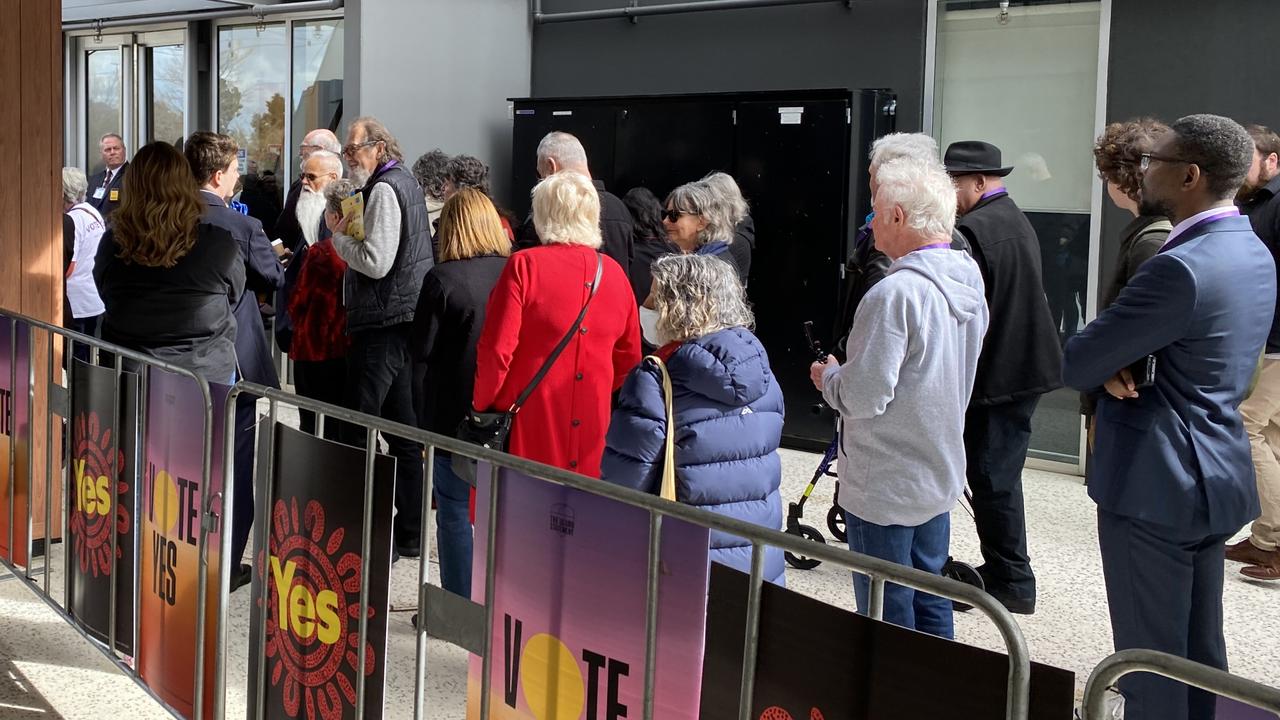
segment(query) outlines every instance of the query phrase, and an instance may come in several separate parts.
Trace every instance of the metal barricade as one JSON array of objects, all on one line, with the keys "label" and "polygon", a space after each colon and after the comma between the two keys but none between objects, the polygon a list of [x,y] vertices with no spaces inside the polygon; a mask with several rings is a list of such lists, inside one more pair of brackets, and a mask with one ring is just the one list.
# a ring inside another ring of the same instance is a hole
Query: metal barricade
[{"label": "metal barricade", "polygon": [[1148,649],[1128,649],[1116,653],[1103,660],[1092,672],[1087,681],[1083,702],[1084,720],[1103,720],[1105,713],[1106,690],[1112,686],[1123,676],[1138,672],[1152,673],[1265,710],[1280,714],[1280,690],[1184,658]]},{"label": "metal barricade", "polygon": [[[104,646],[77,623],[68,610],[73,559],[69,531],[69,514],[65,505],[73,475],[72,442],[74,419],[71,411],[75,374],[74,352],[77,346],[89,347],[94,365],[102,352],[111,354],[114,383],[112,409],[115,426],[120,426],[120,384],[127,362],[146,368],[154,368],[195,381],[203,397],[202,456],[202,487],[209,488],[212,474],[213,403],[208,383],[200,376],[177,365],[27,316],[0,309],[0,321],[10,324],[10,380],[16,394],[18,388],[16,348],[19,324],[26,326],[28,348],[27,417],[33,441],[38,424],[35,399],[38,386],[47,390],[42,419],[45,442],[45,518],[43,580],[41,584],[32,574],[33,533],[34,441],[27,448],[27,562],[25,567],[12,563],[10,558],[0,558],[0,562],[122,672],[129,676],[160,705],[175,716],[179,715],[142,680],[137,665],[141,602],[141,574],[136,567],[133,580],[133,663],[116,653],[116,553],[119,533],[113,518],[111,525],[112,582],[110,586],[108,640]],[[65,424],[60,477],[63,505],[60,510],[64,581],[62,606],[49,590],[53,540],[54,414]],[[211,505],[218,495],[214,494],[204,497],[197,548],[201,573],[196,638],[195,698],[200,698],[204,675],[204,616],[207,612],[207,595],[203,588],[210,519],[216,516]],[[9,548],[13,552],[15,464],[17,428],[13,426],[9,470]],[[119,501],[119,451],[112,454],[111,506],[113,515]],[[139,437],[143,427],[147,394],[146,372],[139,377]],[[37,379],[37,332],[47,333],[48,344],[42,348],[45,370]],[[61,338],[66,385],[61,384],[55,360],[57,338]],[[141,557],[138,513],[134,513],[134,561]],[[195,701],[194,717],[203,720],[203,702]],[[115,439],[117,450],[121,449],[119,438]]]},{"label": "metal barricade", "polygon": [[[654,719],[653,687],[655,682],[658,557],[664,517],[749,539],[753,547],[738,717],[749,720],[754,687],[765,547],[774,546],[868,575],[871,581],[870,616],[881,618],[886,581],[972,605],[991,618],[1003,637],[1009,653],[1006,713],[1007,720],[1026,720],[1029,710],[1030,659],[1023,635],[1011,614],[989,594],[968,585],[876,558],[811,542],[785,533],[674,502],[447,437],[263,386],[242,382],[233,387],[227,399],[227,429],[230,433],[235,399],[244,392],[267,399],[269,420],[275,422],[280,404],[317,413],[317,434],[323,434],[323,418],[333,418],[365,429],[364,524],[362,543],[366,558],[370,547],[374,458],[378,431],[424,444],[426,462],[422,514],[424,546],[434,477],[433,458],[438,449],[489,463],[492,468],[488,512],[480,718],[490,718],[490,679],[492,668],[494,586],[499,469],[506,468],[540,480],[580,490],[648,511],[650,519],[647,578],[644,720]],[[255,534],[254,557],[264,557],[272,517],[264,509],[272,495],[273,454],[267,450],[265,480],[254,489],[261,502]],[[426,677],[426,622],[418,622],[414,718],[427,718],[424,693]],[[227,606],[220,607],[215,693],[220,697],[224,692]],[[358,646],[360,654],[357,667],[364,667],[364,649],[367,638],[368,573],[361,574]],[[419,618],[426,618],[427,553],[425,545],[419,559]],[[364,718],[364,674],[360,674],[355,718]],[[250,652],[262,657],[265,650],[265,632]],[[221,580],[224,594],[229,587],[228,567],[224,565]],[[262,708],[264,684],[259,676],[257,706]],[[265,663],[258,662],[259,673],[265,673]],[[266,602],[257,611],[265,618]],[[229,495],[223,507],[234,506]]]}]

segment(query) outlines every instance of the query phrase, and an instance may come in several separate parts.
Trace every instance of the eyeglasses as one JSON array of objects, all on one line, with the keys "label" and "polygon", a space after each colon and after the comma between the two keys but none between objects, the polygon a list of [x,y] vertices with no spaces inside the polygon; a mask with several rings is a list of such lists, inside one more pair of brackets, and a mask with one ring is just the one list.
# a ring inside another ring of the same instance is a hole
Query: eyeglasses
[{"label": "eyeglasses", "polygon": [[679,218],[685,215],[689,215],[690,213],[672,209],[667,209],[662,212],[661,217],[662,219],[667,220],[673,223],[678,222]]},{"label": "eyeglasses", "polygon": [[1162,162],[1177,163],[1183,163],[1190,164],[1190,161],[1172,157],[1147,152],[1140,155],[1140,160],[1139,167],[1141,171],[1146,172],[1149,168],[1152,160],[1157,160]]},{"label": "eyeglasses", "polygon": [[354,143],[346,145],[342,150],[342,154],[347,157],[353,157],[360,149],[382,142],[377,140],[373,140],[360,143]]},{"label": "eyeglasses", "polygon": [[299,176],[303,179],[310,182],[315,182],[321,178],[333,173],[322,173],[318,174],[308,173],[303,173]]}]

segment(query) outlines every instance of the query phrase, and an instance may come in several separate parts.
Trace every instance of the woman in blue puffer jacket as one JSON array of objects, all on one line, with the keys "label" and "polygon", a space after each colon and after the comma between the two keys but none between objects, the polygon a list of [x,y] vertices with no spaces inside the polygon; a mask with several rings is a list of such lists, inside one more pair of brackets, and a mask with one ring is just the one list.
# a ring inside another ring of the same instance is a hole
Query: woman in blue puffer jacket
[{"label": "woman in blue puffer jacket", "polygon": [[[771,371],[766,351],[750,330],[754,320],[734,267],[712,255],[680,255],[662,257],[652,265],[653,295],[658,316],[657,327],[664,340],[656,354],[666,363],[673,387],[677,501],[774,529],[782,528],[781,461],[778,454],[784,414],[782,393]],[[666,432],[665,409],[661,373],[653,361],[643,361],[627,378],[612,416],[602,464],[602,479],[656,495],[660,490]],[[710,540],[712,560],[749,573],[752,549],[749,541],[713,530]],[[764,575],[769,581],[783,585],[784,563],[782,550],[772,546],[766,549]]]}]

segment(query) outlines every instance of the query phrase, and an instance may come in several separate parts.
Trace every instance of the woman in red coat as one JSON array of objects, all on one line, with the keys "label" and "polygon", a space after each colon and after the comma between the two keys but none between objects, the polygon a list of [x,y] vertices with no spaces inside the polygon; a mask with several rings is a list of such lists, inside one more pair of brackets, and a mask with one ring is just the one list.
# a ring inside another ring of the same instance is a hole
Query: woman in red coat
[{"label": "woman in red coat", "polygon": [[600,252],[599,197],[587,176],[564,170],[541,181],[533,190],[533,218],[543,244],[511,256],[489,298],[484,325],[478,345],[473,407],[481,411],[509,409],[560,340],[564,337],[589,297],[598,259],[603,263],[600,284],[580,328],[515,417],[510,436],[509,453],[598,478],[610,413],[610,398],[640,359],[639,329],[636,305],[629,281],[618,263]]}]

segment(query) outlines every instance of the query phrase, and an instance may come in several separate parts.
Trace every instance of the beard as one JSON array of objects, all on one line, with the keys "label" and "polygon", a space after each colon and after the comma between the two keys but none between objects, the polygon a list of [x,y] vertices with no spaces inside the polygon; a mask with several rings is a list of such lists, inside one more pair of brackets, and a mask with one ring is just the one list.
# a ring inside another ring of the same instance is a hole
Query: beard
[{"label": "beard", "polygon": [[304,187],[298,199],[295,211],[295,215],[301,227],[303,235],[308,245],[314,245],[318,238],[319,232],[319,224],[323,215],[326,205],[324,196]]},{"label": "beard", "polygon": [[1264,170],[1259,173],[1257,180],[1251,181],[1247,178],[1242,184],[1236,195],[1237,202],[1246,202],[1253,198],[1256,193],[1270,182],[1275,177],[1277,173],[1273,173],[1268,176]]},{"label": "beard", "polygon": [[357,164],[354,166],[348,166],[348,177],[358,188],[362,188],[368,181],[372,174],[371,171],[365,170],[363,166]]}]

